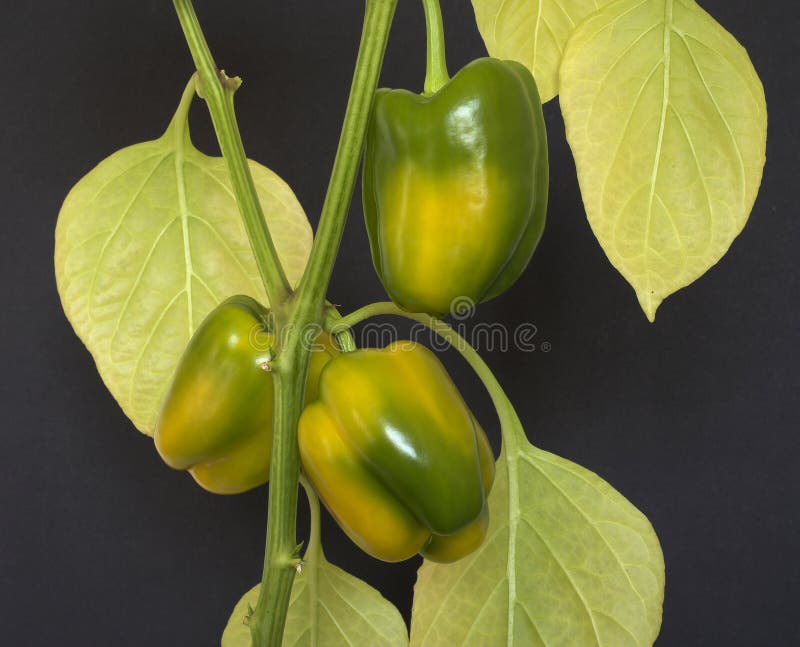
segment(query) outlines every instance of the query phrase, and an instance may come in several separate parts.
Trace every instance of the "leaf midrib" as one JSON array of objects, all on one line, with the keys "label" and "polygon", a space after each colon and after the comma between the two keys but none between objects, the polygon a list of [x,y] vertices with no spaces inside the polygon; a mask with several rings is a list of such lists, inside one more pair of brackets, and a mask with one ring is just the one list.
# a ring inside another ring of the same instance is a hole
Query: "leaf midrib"
[{"label": "leaf midrib", "polygon": [[[671,65],[671,37],[673,14],[673,0],[664,0],[663,55],[663,85],[659,129],[650,183],[650,188],[643,246],[643,252],[645,267],[649,268],[648,260],[650,243],[650,237],[656,186],[661,158],[661,152],[666,122],[666,118],[669,101]],[[650,279],[650,271],[646,275],[646,300],[648,305],[646,314],[651,318],[654,314],[652,285]],[[665,211],[669,216],[669,211]]]},{"label": "leaf midrib", "polygon": [[176,127],[174,132],[175,170],[178,198],[178,203],[184,249],[185,271],[185,290],[187,298],[188,340],[193,335],[193,306],[191,281],[193,273],[193,269],[189,229],[189,215],[186,196],[185,161],[185,136],[186,122],[180,128]]}]

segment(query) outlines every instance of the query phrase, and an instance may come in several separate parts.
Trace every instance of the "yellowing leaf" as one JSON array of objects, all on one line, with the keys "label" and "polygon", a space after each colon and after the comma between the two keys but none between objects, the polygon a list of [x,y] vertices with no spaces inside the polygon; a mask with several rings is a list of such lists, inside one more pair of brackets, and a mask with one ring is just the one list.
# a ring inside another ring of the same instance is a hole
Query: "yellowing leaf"
[{"label": "yellowing leaf", "polygon": [[510,429],[504,428],[504,449],[498,461],[495,484],[489,498],[490,522],[485,542],[475,553],[451,565],[425,562],[419,572],[415,589],[411,631],[411,647],[495,647],[641,647],[653,645],[660,627],[664,584],[664,563],[658,540],[648,520],[619,493],[593,473],[573,463],[533,447],[525,439],[514,413]]},{"label": "yellowing leaf", "polygon": [[[185,111],[177,115],[162,138],[122,149],[100,163],[71,190],[62,207],[56,229],[55,270],[62,305],[75,330],[93,356],[105,384],[138,429],[150,436],[161,401],[178,361],[193,331],[213,307],[232,294],[248,294],[263,302],[267,301],[239,214],[224,160],[203,155],[192,146],[185,124]],[[249,162],[268,225],[289,281],[299,280],[309,254],[312,236],[306,216],[290,188],[272,171],[254,162]]]},{"label": "yellowing leaf", "polygon": [[528,67],[535,77],[542,102],[552,99],[559,91],[558,72],[564,47],[575,26],[585,17],[611,0],[472,0],[478,27],[490,55],[494,57],[519,61]]},{"label": "yellowing leaf", "polygon": [[739,43],[692,0],[619,0],[596,12],[579,25],[568,42],[561,68],[561,105],[590,225],[611,262],[633,286],[642,308],[651,322],[662,300],[699,277],[722,257],[747,221],[760,184],[765,157],[767,115],[763,89],[747,55]]},{"label": "yellowing leaf", "polygon": [[[283,639],[282,647],[339,647],[343,645],[393,647],[408,647],[407,629],[397,609],[369,585],[326,561],[321,552],[314,562],[307,559],[303,572],[295,576]],[[223,633],[221,647],[250,647],[252,643],[247,619],[250,610],[256,606],[260,585],[256,585],[237,604]]]}]

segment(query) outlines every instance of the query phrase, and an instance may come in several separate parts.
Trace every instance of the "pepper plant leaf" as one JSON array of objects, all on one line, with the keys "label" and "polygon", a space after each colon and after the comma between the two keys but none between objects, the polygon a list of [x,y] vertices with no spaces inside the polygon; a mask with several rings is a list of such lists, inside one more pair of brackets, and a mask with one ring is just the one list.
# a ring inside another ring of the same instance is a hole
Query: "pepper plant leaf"
[{"label": "pepper plant leaf", "polygon": [[[337,647],[344,645],[394,647],[408,647],[408,632],[399,611],[376,590],[362,581],[328,562],[321,551],[314,557],[306,556],[304,567],[301,573],[295,576],[283,639],[283,647]],[[237,603],[222,636],[221,647],[250,647],[252,643],[248,619],[250,610],[255,608],[260,588],[258,584]]]},{"label": "pepper plant leaf", "polygon": [[584,18],[612,0],[472,0],[478,28],[490,55],[497,58],[515,60],[526,65],[534,75],[542,102],[548,101],[559,93],[558,70],[565,44],[577,24]]},{"label": "pepper plant leaf", "polygon": [[640,647],[653,645],[660,627],[664,585],[664,564],[659,542],[648,520],[627,500],[594,473],[529,444],[510,405],[503,423],[504,448],[498,461],[495,482],[489,498],[490,524],[485,542],[475,553],[452,565],[423,562],[415,587],[411,631],[411,647],[479,646],[494,645],[537,647]]},{"label": "pepper plant leaf", "polygon": [[765,159],[767,116],[763,87],[742,45],[692,0],[619,0],[594,13],[578,26],[569,40],[560,69],[561,89],[560,101],[588,219],[609,260],[631,284],[648,319],[653,322],[658,305],[671,294],[694,281],[722,257],[746,223],[759,188]]},{"label": "pepper plant leaf", "polygon": [[[224,159],[204,155],[191,144],[186,123],[187,106],[181,107],[164,135],[157,140],[130,146],[111,155],[81,179],[68,195],[58,217],[55,245],[55,270],[59,293],[68,319],[93,356],[103,381],[139,431],[152,435],[157,412],[178,361],[196,327],[217,304],[233,294],[247,294],[265,304],[266,298],[239,213]],[[298,281],[307,261],[312,239],[310,225],[292,190],[274,172],[252,161],[250,167],[275,246],[290,282]]]}]

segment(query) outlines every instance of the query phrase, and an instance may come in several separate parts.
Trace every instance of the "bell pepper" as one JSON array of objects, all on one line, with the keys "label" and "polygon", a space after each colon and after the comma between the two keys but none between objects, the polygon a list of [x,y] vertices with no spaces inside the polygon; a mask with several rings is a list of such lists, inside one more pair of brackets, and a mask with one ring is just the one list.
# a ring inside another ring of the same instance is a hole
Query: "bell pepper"
[{"label": "bell pepper", "polygon": [[[199,485],[212,492],[222,494],[241,493],[268,481],[272,439],[273,388],[271,375],[267,370],[275,338],[270,328],[269,310],[250,297],[241,295],[229,298],[212,311],[196,330],[178,365],[160,413],[154,433],[155,446],[165,462],[172,468],[188,471]],[[322,332],[312,352],[306,389],[307,401],[316,398],[319,375],[323,367],[337,351],[328,335]]]},{"label": "bell pepper", "polygon": [[544,227],[548,192],[548,163],[546,133],[539,95],[532,74],[519,63],[483,57],[468,64],[431,96],[415,94],[405,90],[377,90],[367,138],[363,175],[363,206],[374,266],[389,296],[403,309],[440,315],[466,308],[499,295],[512,285],[526,267],[540,239]]},{"label": "bell pepper", "polygon": [[302,467],[326,507],[351,539],[368,554],[387,562],[401,561],[419,553],[433,561],[455,561],[475,549],[483,540],[488,522],[486,499],[494,477],[494,458],[488,440],[437,357],[425,347],[404,340],[381,349],[363,349],[339,355],[329,362],[321,374],[318,399],[306,406],[299,421],[298,436]]}]

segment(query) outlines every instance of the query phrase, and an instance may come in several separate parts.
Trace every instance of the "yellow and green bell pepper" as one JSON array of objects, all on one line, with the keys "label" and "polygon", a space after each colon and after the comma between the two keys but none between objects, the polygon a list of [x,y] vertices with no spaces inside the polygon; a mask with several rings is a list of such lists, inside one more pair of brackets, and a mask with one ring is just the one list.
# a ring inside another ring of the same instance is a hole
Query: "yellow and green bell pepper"
[{"label": "yellow and green bell pepper", "polygon": [[483,57],[468,64],[431,96],[414,94],[405,90],[380,89],[376,95],[367,138],[363,175],[363,206],[374,265],[389,296],[404,309],[440,315],[498,296],[514,283],[526,267],[540,239],[544,227],[548,192],[548,162],[546,132],[539,95],[532,74],[519,63]]},{"label": "yellow and green bell pepper", "polygon": [[488,523],[486,499],[494,477],[494,459],[488,440],[439,360],[424,346],[405,341],[380,349],[364,349],[342,354],[330,361],[321,374],[318,399],[306,406],[299,421],[298,438],[303,469],[328,509],[351,539],[370,555],[385,561],[401,561],[419,553],[435,561],[454,562],[481,545]]},{"label": "yellow and green bell pepper", "polygon": [[[251,297],[238,295],[227,299],[209,314],[195,332],[177,368],[160,413],[154,433],[155,446],[166,463],[175,469],[188,471],[203,488],[218,494],[239,494],[268,481],[272,438],[273,391],[272,377],[268,370],[275,338],[272,332],[269,311]],[[315,344],[310,361],[306,392],[306,401],[315,400],[320,371],[337,351],[327,333],[321,333]]]}]

